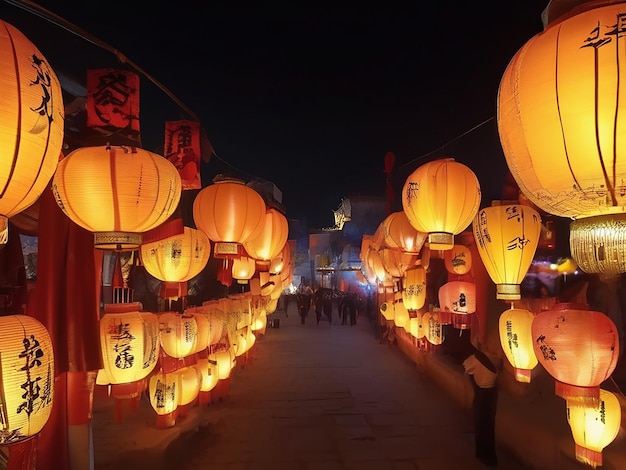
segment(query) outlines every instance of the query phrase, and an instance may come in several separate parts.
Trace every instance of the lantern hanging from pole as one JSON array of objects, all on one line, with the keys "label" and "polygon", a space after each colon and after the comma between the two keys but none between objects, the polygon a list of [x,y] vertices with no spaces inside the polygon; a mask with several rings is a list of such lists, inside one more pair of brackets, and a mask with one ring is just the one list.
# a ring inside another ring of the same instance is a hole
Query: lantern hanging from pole
[{"label": "lantern hanging from pole", "polygon": [[588,310],[585,305],[570,303],[558,303],[549,310],[542,311],[536,315],[532,323],[533,345],[537,359],[555,380],[555,394],[567,400],[577,400],[596,404],[599,397],[600,384],[609,378],[615,369],[619,354],[619,342],[618,331],[612,320],[602,312]]},{"label": "lantern hanging from pole", "polygon": [[533,346],[532,323],[534,319],[534,314],[526,309],[511,308],[503,312],[499,318],[499,332],[500,342],[506,357],[514,369],[515,378],[517,382],[528,383],[531,381],[531,376],[532,370],[538,363]]},{"label": "lantern hanging from pole", "polygon": [[507,205],[495,205],[479,210],[474,219],[472,225],[478,251],[484,265],[492,280],[496,285],[496,298],[502,300],[519,300],[521,296],[520,284],[526,275],[534,257],[538,244],[541,231],[541,219],[539,213],[529,206],[517,204]]},{"label": "lantern hanging from pole", "polygon": [[463,275],[469,273],[472,267],[472,257],[470,247],[460,244],[455,244],[452,249],[444,251],[444,264],[447,271],[452,274]]},{"label": "lantern hanging from pole", "polygon": [[405,328],[405,326],[409,321],[410,317],[409,313],[403,303],[401,297],[401,293],[397,293],[394,302],[394,316],[393,320],[395,325],[400,328]]},{"label": "lantern hanging from pole", "polygon": [[602,467],[602,450],[616,438],[621,426],[621,406],[617,397],[613,393],[600,388],[599,400],[597,404],[584,406],[577,402],[566,401],[567,411],[566,409],[567,418],[575,443],[576,460],[593,468]]},{"label": "lantern hanging from pole", "polygon": [[625,181],[626,177],[626,118],[620,109],[626,98],[624,86],[626,51],[619,21],[625,13],[623,2],[588,2],[566,18],[548,24],[543,31],[530,39],[512,58],[501,79],[497,99],[497,122],[500,139],[508,166],[522,193],[535,205],[549,214],[572,219],[623,212],[626,205]]},{"label": "lantern hanging from pole", "polygon": [[579,267],[584,271],[591,274],[601,274],[609,276],[614,276],[626,271],[626,214],[610,214],[576,219],[570,223],[570,250],[573,258]]},{"label": "lantern hanging from pole", "polygon": [[64,111],[62,89],[56,74],[38,48],[18,30],[4,21],[0,21],[0,89],[3,90],[0,117],[0,244],[6,244],[8,237],[8,219],[33,205],[47,187],[56,169],[61,153],[64,134]]},{"label": "lantern hanging from pole", "polygon": [[419,231],[428,233],[428,240],[431,249],[440,250],[450,250],[454,245],[454,235],[459,234],[468,227],[479,208],[481,200],[481,191],[479,182],[473,171],[468,167],[456,161],[452,158],[445,158],[427,163],[417,168],[405,181],[402,192],[402,201],[403,209],[412,225]]},{"label": "lantern hanging from pole", "polygon": [[137,249],[142,242],[142,233],[152,229],[165,222],[177,208],[181,195],[181,178],[175,166],[164,157],[140,148],[113,146],[79,148],[73,151],[60,161],[53,179],[52,188],[58,205],[69,218],[83,228],[94,233],[94,244],[96,248],[122,251]]},{"label": "lantern hanging from pole", "polygon": [[2,388],[0,395],[2,406],[2,429],[0,433],[0,444],[4,446],[21,442],[39,433],[48,421],[51,413],[54,395],[54,356],[51,338],[45,326],[33,317],[19,314],[0,317],[0,380]]}]

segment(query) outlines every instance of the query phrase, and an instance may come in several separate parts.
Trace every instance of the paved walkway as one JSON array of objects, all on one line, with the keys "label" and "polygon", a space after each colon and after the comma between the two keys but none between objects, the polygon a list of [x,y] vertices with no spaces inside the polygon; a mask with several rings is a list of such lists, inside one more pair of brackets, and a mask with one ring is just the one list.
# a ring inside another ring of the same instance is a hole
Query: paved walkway
[{"label": "paved walkway", "polygon": [[[252,348],[244,365],[233,370],[229,395],[219,402],[206,406],[192,408],[190,414],[170,430],[151,429],[150,410],[143,409],[143,418],[128,420],[126,424],[106,423],[102,409],[95,404],[94,439],[96,469],[154,468],[248,470],[278,469],[311,470],[359,469],[386,470],[444,470],[460,468],[467,470],[486,468],[474,458],[473,436],[471,416],[435,385],[397,348],[381,344],[374,337],[372,325],[362,317],[355,326],[341,325],[335,311],[332,325],[325,320],[316,325],[314,312],[310,313],[305,324],[301,324],[293,304],[287,318],[284,311],[278,311],[270,317],[280,319],[279,328],[268,328]],[[499,468],[514,470],[526,468],[503,450],[499,450]],[[134,444],[120,449],[119,440],[134,440]],[[142,401],[140,408],[150,406]]]}]

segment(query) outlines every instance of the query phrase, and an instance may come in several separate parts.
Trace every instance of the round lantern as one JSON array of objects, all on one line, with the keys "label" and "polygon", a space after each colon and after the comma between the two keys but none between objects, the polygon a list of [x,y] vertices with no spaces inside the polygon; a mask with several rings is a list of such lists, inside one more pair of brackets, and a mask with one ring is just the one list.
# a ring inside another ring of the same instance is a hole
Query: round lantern
[{"label": "round lantern", "polygon": [[140,148],[114,146],[81,147],[73,151],[60,161],[53,179],[52,188],[58,205],[67,216],[78,225],[94,233],[95,247],[102,249],[131,250],[138,248],[142,241],[141,234],[165,222],[176,209],[181,198],[181,178],[175,166],[164,157]]},{"label": "round lantern", "polygon": [[135,382],[148,376],[156,365],[159,354],[159,338],[158,319],[154,313],[134,311],[119,313],[106,313],[101,317],[99,322],[101,347],[104,370],[109,384],[119,384]]},{"label": "round lantern", "polygon": [[600,388],[599,401],[594,405],[581,406],[580,403],[567,401],[567,420],[572,432],[575,443],[575,453],[577,461],[581,462],[593,468],[602,466],[602,450],[616,438],[621,426],[621,406],[617,397],[612,393]]},{"label": "round lantern", "polygon": [[418,231],[411,223],[404,211],[399,211],[392,213],[383,220],[379,227],[382,231],[384,242],[387,247],[399,249],[403,251],[418,254],[425,242],[427,237],[427,233]]},{"label": "round lantern", "polygon": [[470,247],[456,243],[451,249],[444,252],[444,264],[447,271],[452,274],[461,275],[467,274],[471,270],[472,264],[472,259]]},{"label": "round lantern", "polygon": [[601,274],[612,276],[626,272],[626,214],[610,214],[583,218],[575,220],[570,223],[570,248],[573,259],[583,271],[593,274]]},{"label": "round lantern", "polygon": [[0,87],[3,91],[0,106],[0,186],[1,190],[0,205],[0,243],[6,243],[8,235],[8,218],[19,213],[35,203],[48,185],[57,167],[64,137],[64,111],[62,91],[58,78],[41,52],[18,30],[4,21],[0,21]]},{"label": "round lantern", "polygon": [[598,401],[600,384],[609,378],[616,366],[619,354],[619,342],[618,331],[612,320],[605,313],[589,310],[580,304],[558,303],[549,310],[543,311],[535,316],[532,326],[533,347],[538,360],[555,380],[555,394],[567,400]]},{"label": "round lantern", "polygon": [[620,109],[626,99],[623,85],[626,54],[619,31],[619,19],[624,15],[624,6],[620,1],[584,11],[547,25],[543,31],[529,40],[511,60],[501,80],[497,100],[498,129],[503,150],[509,168],[523,194],[535,205],[548,213],[567,218],[575,218],[623,212],[626,205],[624,182],[626,175],[626,160],[624,153],[626,142],[626,118]]},{"label": "round lantern", "polygon": [[453,313],[462,314],[470,314],[476,312],[476,284],[472,282],[462,281],[451,281],[444,284],[439,288],[438,297],[440,308],[447,310]]},{"label": "round lantern", "polygon": [[222,179],[215,182],[199,191],[193,203],[193,216],[196,227],[204,232],[214,244],[214,256],[220,258],[234,258],[243,254],[243,243],[255,238],[262,231],[266,213],[266,205],[260,194],[239,180],[233,179]]},{"label": "round lantern", "polygon": [[45,326],[33,317],[21,315],[0,316],[0,380],[2,388],[2,445],[18,443],[39,433],[47,422],[51,413],[54,395],[54,356],[51,338]]},{"label": "round lantern", "polygon": [[157,279],[169,282],[185,282],[199,274],[206,265],[209,259],[211,251],[210,241],[204,232],[190,227],[184,227],[184,232],[153,242],[143,243],[140,247],[141,260],[147,272]]},{"label": "round lantern", "polygon": [[417,265],[406,270],[403,278],[402,287],[402,297],[405,308],[411,311],[416,311],[424,306],[426,298],[426,272],[422,265]]},{"label": "round lantern", "polygon": [[174,312],[163,312],[158,315],[161,346],[166,354],[175,358],[182,358],[193,353],[197,343],[197,336],[198,332],[196,320],[193,315],[185,314],[184,315]]},{"label": "round lantern", "polygon": [[428,233],[428,240],[431,249],[442,250],[450,250],[454,245],[454,235],[461,233],[471,222],[479,208],[481,199],[481,191],[477,177],[471,169],[451,158],[445,158],[427,163],[419,167],[409,175],[403,186],[402,195],[402,201],[403,209],[412,225],[419,231]]},{"label": "round lantern", "polygon": [[499,318],[499,332],[500,342],[506,357],[514,369],[514,373],[516,381],[528,384],[531,380],[531,374],[532,370],[538,363],[533,346],[532,324],[534,319],[534,314],[526,309],[511,308],[503,312]]},{"label": "round lantern", "polygon": [[256,259],[260,264],[269,265],[273,259],[280,255],[287,241],[289,228],[286,217],[276,209],[272,208],[266,208],[266,211],[260,232],[255,237],[243,242],[243,246],[250,257]]},{"label": "round lantern", "polygon": [[407,270],[418,262],[418,257],[417,253],[406,252],[396,248],[384,248],[378,251],[382,265],[386,273],[393,278],[402,278]]},{"label": "round lantern", "polygon": [[539,213],[529,206],[514,204],[510,205],[495,205],[479,210],[474,219],[472,225],[478,251],[484,265],[492,280],[496,285],[496,298],[503,300],[519,300],[521,296],[520,284],[526,275],[535,254],[541,231],[541,219]]}]

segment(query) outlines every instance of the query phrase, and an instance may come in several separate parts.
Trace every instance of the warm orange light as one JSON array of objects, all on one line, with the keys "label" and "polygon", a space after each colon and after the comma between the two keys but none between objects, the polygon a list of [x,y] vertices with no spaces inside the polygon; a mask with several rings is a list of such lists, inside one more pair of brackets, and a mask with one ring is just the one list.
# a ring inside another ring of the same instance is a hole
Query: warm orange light
[{"label": "warm orange light", "polygon": [[286,217],[276,209],[272,208],[267,208],[261,230],[258,235],[243,242],[243,246],[250,257],[255,259],[262,264],[269,264],[271,260],[280,255],[287,241],[289,228]]},{"label": "warm orange light", "polygon": [[385,218],[378,228],[382,231],[384,244],[388,247],[416,254],[419,253],[429,234],[419,231],[412,225],[404,211],[398,211],[391,214]]},{"label": "warm orange light", "polygon": [[233,259],[232,270],[232,275],[233,279],[236,279],[239,284],[247,284],[256,272],[256,263],[255,259],[250,257],[245,256],[241,256]]},{"label": "warm orange light", "polygon": [[525,309],[512,308],[503,312],[499,318],[499,332],[500,342],[504,353],[509,362],[513,367],[516,381],[524,383],[530,383],[532,370],[538,363],[533,346],[532,323],[534,319],[533,313]]},{"label": "warm orange light", "polygon": [[416,265],[406,270],[402,282],[402,295],[403,303],[407,310],[416,311],[420,309],[424,306],[426,298],[426,270],[420,265]]},{"label": "warm orange light", "polygon": [[461,275],[467,274],[472,269],[472,257],[470,248],[467,246],[459,244],[455,244],[452,249],[444,251],[444,264],[447,271],[452,274]]},{"label": "warm orange light", "polygon": [[176,358],[182,358],[191,354],[196,346],[198,330],[194,315],[183,315],[176,312],[164,312],[158,314],[161,346],[164,352],[170,356]]}]

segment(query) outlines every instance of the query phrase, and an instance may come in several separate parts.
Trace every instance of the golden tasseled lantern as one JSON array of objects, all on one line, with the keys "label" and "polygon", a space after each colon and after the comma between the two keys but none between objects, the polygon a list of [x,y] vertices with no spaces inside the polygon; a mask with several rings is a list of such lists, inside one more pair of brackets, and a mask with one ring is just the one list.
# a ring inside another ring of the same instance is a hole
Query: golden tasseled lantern
[{"label": "golden tasseled lantern", "polygon": [[469,273],[472,267],[472,257],[470,247],[460,244],[455,244],[452,249],[444,251],[444,264],[447,271],[452,274],[463,275]]},{"label": "golden tasseled lantern", "polygon": [[199,191],[193,203],[193,216],[196,227],[204,232],[214,244],[213,253],[216,258],[233,258],[243,255],[243,243],[255,238],[262,231],[266,213],[266,204],[260,194],[239,180],[226,178],[215,182]]},{"label": "golden tasseled lantern", "polygon": [[521,296],[520,284],[526,275],[534,257],[541,233],[541,218],[538,212],[529,206],[518,204],[511,204],[503,205],[495,204],[478,211],[472,223],[473,232],[478,252],[489,275],[496,286],[496,298],[502,300],[519,300]]},{"label": "golden tasseled lantern", "polygon": [[588,2],[566,17],[547,24],[543,31],[526,42],[510,61],[501,79],[497,99],[497,122],[500,139],[508,166],[522,193],[541,210],[564,218],[576,218],[623,212],[626,205],[626,194],[624,183],[626,176],[626,160],[624,153],[626,142],[626,118],[621,111],[626,91],[624,87],[626,55],[620,30],[620,19],[624,14],[623,2]]},{"label": "golden tasseled lantern", "polygon": [[402,201],[403,209],[412,225],[419,231],[428,233],[428,241],[431,249],[438,250],[450,250],[454,245],[454,235],[459,234],[468,227],[479,208],[481,200],[481,193],[479,181],[474,172],[464,164],[457,162],[452,158],[444,158],[427,163],[419,167],[407,177],[402,190]]},{"label": "golden tasseled lantern", "polygon": [[551,308],[535,315],[532,325],[533,346],[537,359],[555,380],[555,394],[565,399],[596,403],[599,396],[600,384],[609,378],[616,367],[619,355],[619,342],[618,329],[610,318],[604,313],[587,309],[586,305],[567,303],[558,303]]},{"label": "golden tasseled lantern", "polygon": [[603,464],[602,453],[603,449],[614,441],[620,430],[622,413],[620,402],[614,394],[604,389],[600,389],[598,403],[582,405],[577,402],[566,401],[567,411],[567,420],[570,427],[575,444],[575,456],[578,461],[593,468],[597,468]]},{"label": "golden tasseled lantern", "polygon": [[206,265],[209,259],[211,251],[210,241],[204,232],[190,227],[184,227],[184,232],[163,239],[141,244],[140,249],[141,261],[147,272],[157,279],[168,282],[185,282],[199,274]]},{"label": "golden tasseled lantern", "polygon": [[75,223],[94,234],[95,248],[117,250],[135,250],[142,242],[142,233],[152,229],[165,222],[177,208],[181,195],[181,178],[175,166],[164,157],[140,148],[113,146],[82,147],[73,151],[60,161],[53,178],[52,188],[59,207]]},{"label": "golden tasseled lantern", "polygon": [[19,314],[0,317],[0,382],[2,389],[2,446],[18,443],[30,438],[39,433],[48,421],[52,410],[54,395],[54,352],[51,338],[45,326],[33,317]]},{"label": "golden tasseled lantern", "polygon": [[266,265],[270,264],[272,260],[280,255],[287,241],[289,229],[287,219],[281,212],[274,208],[266,208],[266,212],[264,218],[261,231],[255,237],[243,242],[243,246],[250,257],[256,259],[258,263]]},{"label": "golden tasseled lantern", "polygon": [[534,318],[534,314],[527,309],[512,308],[503,312],[499,318],[499,336],[501,345],[507,359],[514,369],[514,375],[517,382],[530,383],[532,370],[538,364],[533,345],[532,325]]},{"label": "golden tasseled lantern", "polygon": [[420,309],[424,306],[426,298],[426,282],[427,278],[425,269],[419,264],[406,270],[403,277],[402,284],[402,297],[404,305],[408,311],[416,311]]},{"label": "golden tasseled lantern", "polygon": [[17,29],[4,21],[0,21],[0,87],[2,94],[0,113],[0,243],[6,243],[8,236],[8,219],[33,205],[47,187],[56,170],[62,147],[64,135],[64,109],[61,85],[56,74],[38,48]]}]

